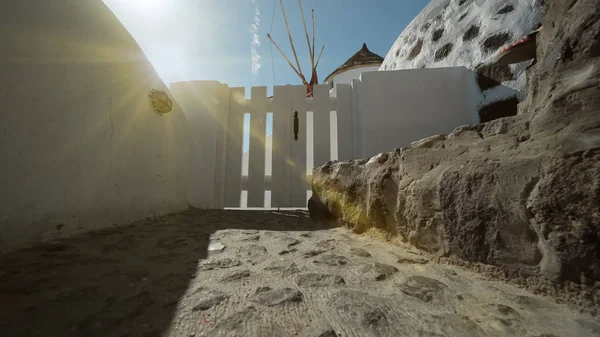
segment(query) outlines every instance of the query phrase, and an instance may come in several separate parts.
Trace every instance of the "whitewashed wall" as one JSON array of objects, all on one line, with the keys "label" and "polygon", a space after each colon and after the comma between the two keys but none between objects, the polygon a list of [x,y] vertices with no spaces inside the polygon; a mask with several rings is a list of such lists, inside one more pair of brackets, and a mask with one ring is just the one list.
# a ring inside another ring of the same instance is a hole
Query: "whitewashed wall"
[{"label": "whitewashed wall", "polygon": [[355,116],[357,137],[356,152],[359,157],[368,157],[396,148],[408,146],[413,142],[432,135],[451,133],[457,126],[479,123],[476,109],[483,96],[475,83],[475,73],[463,67],[451,67],[392,71],[368,72],[362,74],[360,79],[354,83],[357,98],[353,105]]},{"label": "whitewashed wall", "polygon": [[[494,66],[496,75],[501,74],[496,78],[504,87],[489,88],[489,102],[505,97],[507,87],[513,89],[511,93],[522,100],[525,94],[526,79],[525,72],[531,61],[505,66],[495,65],[498,51],[507,45],[515,42],[536,29],[542,15],[543,0],[521,0],[517,1],[497,0],[473,1],[431,0],[402,32],[389,50],[381,66],[381,70],[392,70],[462,66],[474,70],[483,66]],[[470,37],[464,39],[465,34]]]},{"label": "whitewashed wall", "polygon": [[[478,123],[477,106],[484,98],[476,83],[476,73],[465,68],[439,68],[386,72],[366,72],[349,84],[336,84],[337,97],[330,97],[328,84],[315,86],[313,98],[306,98],[304,86],[275,86],[272,100],[266,97],[266,87],[252,87],[250,99],[246,99],[244,88],[232,88],[214,81],[181,82],[172,84],[171,89],[186,113],[193,131],[192,173],[188,182],[188,200],[192,206],[204,208],[245,207],[265,207],[265,202],[273,207],[305,207],[312,169],[336,157],[341,160],[364,158],[399,147],[408,146],[413,142],[432,135],[451,132],[456,126]],[[250,114],[249,150],[243,154],[244,114]],[[299,118],[299,140],[293,140],[293,115],[296,110]],[[266,134],[266,120],[270,112],[273,119],[273,133],[269,138]]]},{"label": "whitewashed wall", "polygon": [[[225,134],[230,112],[230,90],[228,86],[215,81],[190,81],[184,82],[171,83],[170,88],[186,116],[191,130],[190,138],[192,145],[191,151],[192,155],[189,160],[191,173],[188,178],[187,186],[194,186],[187,189],[187,199],[190,205],[197,208],[223,208],[223,200],[222,187],[224,183],[226,154]],[[246,104],[243,95],[240,100]],[[241,136],[239,140],[241,148]]]},{"label": "whitewashed wall", "polygon": [[[305,86],[275,86],[273,98],[268,100],[266,87],[251,87],[251,98],[246,100],[244,88],[232,88],[214,81],[192,81],[171,84],[171,90],[180,103],[190,122],[192,144],[191,173],[188,183],[188,200],[192,206],[202,208],[235,208],[243,205],[252,208],[265,206],[265,201],[273,207],[306,207],[307,193],[310,189],[310,175],[313,165],[321,165],[332,159],[332,154],[342,159],[353,159],[353,140],[351,92],[350,85],[339,85],[340,97],[334,98],[329,96],[328,85],[319,85],[314,88],[314,98],[306,98]],[[250,114],[249,151],[242,153],[244,132],[243,127],[245,114]],[[294,112],[298,112],[299,129],[298,140],[294,139],[293,126]],[[266,122],[268,113],[272,114],[272,135],[266,136]],[[243,194],[246,201],[240,201]],[[337,139],[331,139],[332,133]],[[332,121],[336,124],[332,129]]]},{"label": "whitewashed wall", "polygon": [[148,92],[151,88],[168,90],[133,39],[102,1],[63,0],[59,1],[35,0],[12,1],[0,15],[0,94],[2,120],[0,127],[0,250],[4,251],[35,242],[175,211],[187,208],[185,189],[190,151],[186,118],[175,104],[173,111],[161,116],[156,114],[148,102]]},{"label": "whitewashed wall", "polygon": [[362,67],[350,69],[341,73],[337,74],[331,79],[327,82],[331,88],[331,81],[333,81],[334,87],[330,89],[330,96],[336,96],[336,90],[335,85],[340,84],[351,84],[353,79],[358,79],[362,73],[366,72],[377,71],[379,70],[380,66],[365,66],[367,67]]},{"label": "whitewashed wall", "polygon": [[[251,113],[250,169],[244,186],[248,191],[248,206],[264,206],[265,190],[272,190],[272,207],[305,207],[311,163],[318,167],[331,158],[331,120],[336,123],[339,160],[362,158],[395,148],[434,134],[451,132],[456,126],[478,122],[472,112],[482,96],[474,82],[473,73],[463,68],[446,68],[364,73],[350,84],[336,84],[337,97],[330,97],[328,84],[316,86],[314,98],[306,99],[304,86],[276,86],[273,100],[266,99],[266,87],[253,87],[250,100],[245,100],[244,88],[232,88],[214,81],[178,83],[173,86],[185,109],[187,118],[175,103],[173,111],[159,117],[151,108],[146,94],[153,88],[168,91],[133,39],[101,1],[64,0],[59,3],[42,0],[23,0],[13,2],[0,21],[0,60],[2,115],[0,130],[0,180],[3,190],[0,196],[0,250],[7,250],[31,243],[183,209],[189,205],[206,208],[239,207],[242,182],[243,113]],[[265,150],[265,122],[268,111],[273,113],[272,175],[266,181]],[[292,141],[293,110],[300,113],[300,136],[298,141]],[[307,146],[312,147],[313,157],[307,157]],[[311,122],[315,135],[308,135]]]}]

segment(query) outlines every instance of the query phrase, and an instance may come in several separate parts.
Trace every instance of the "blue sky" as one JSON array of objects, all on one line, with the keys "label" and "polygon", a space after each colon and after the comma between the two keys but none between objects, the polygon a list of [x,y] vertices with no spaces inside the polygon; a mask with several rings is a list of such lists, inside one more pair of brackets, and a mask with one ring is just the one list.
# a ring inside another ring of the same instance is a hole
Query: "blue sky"
[{"label": "blue sky", "polygon": [[[215,80],[233,87],[246,87],[246,95],[249,96],[251,86],[268,86],[268,95],[272,94],[273,85],[301,84],[300,80],[274,46],[271,47],[265,34],[269,33],[294,64],[294,60],[278,0],[104,0],[137,41],[165,83],[189,80]],[[310,9],[315,9],[315,19],[316,55],[324,44],[325,49],[317,70],[321,81],[361,48],[364,41],[370,50],[384,57],[402,31],[430,0],[302,0],[307,25],[311,35]],[[297,0],[283,0],[289,25],[303,72],[310,80],[310,60],[300,11]],[[255,68],[253,73],[252,54],[260,56],[260,61],[254,63]],[[261,69],[256,69],[258,63]]]},{"label": "blue sky", "polygon": [[[302,84],[298,78],[273,46],[273,60],[266,34],[270,31],[273,38],[290,58],[294,62],[278,0],[104,0],[138,42],[162,78],[167,82],[187,80],[215,80],[236,87],[267,86],[270,94],[273,85]],[[303,0],[305,16],[310,29],[310,9],[315,8],[316,52],[324,44],[325,48],[318,70],[320,81],[361,48],[364,41],[370,50],[384,57],[406,25],[420,12],[429,0]],[[310,60],[297,0],[283,0],[292,35],[304,74],[309,78]],[[260,22],[257,29],[260,45],[256,50],[260,58],[261,69],[254,75],[252,71],[251,46],[253,36],[251,28],[256,12],[258,7]],[[276,3],[275,13],[273,21],[273,10]]]}]

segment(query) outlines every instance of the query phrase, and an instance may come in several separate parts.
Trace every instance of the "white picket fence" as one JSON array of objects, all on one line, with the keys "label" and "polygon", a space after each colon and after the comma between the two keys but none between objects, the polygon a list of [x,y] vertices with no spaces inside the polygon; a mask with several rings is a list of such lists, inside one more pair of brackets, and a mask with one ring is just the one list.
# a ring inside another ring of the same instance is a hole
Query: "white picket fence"
[{"label": "white picket fence", "polygon": [[[344,159],[352,159],[352,139],[351,92],[349,84],[341,88],[342,94],[337,97],[329,97],[329,85],[319,85],[314,88],[314,98],[307,98],[305,86],[275,86],[272,98],[267,99],[266,87],[252,87],[251,96],[244,106],[234,103],[230,108],[229,123],[237,124],[243,117],[242,111],[250,113],[250,137],[248,159],[248,177],[242,177],[238,160],[241,154],[238,144],[227,148],[227,164],[230,168],[225,179],[225,207],[239,207],[240,203],[239,198],[241,190],[247,190],[247,207],[264,207],[265,191],[270,191],[271,207],[306,207],[307,192],[310,188],[310,176],[313,165],[320,165],[332,159],[331,154],[332,143],[337,147],[338,157]],[[266,148],[266,121],[267,113],[272,113],[272,148]],[[265,175],[265,151],[271,151],[272,165],[271,176]],[[338,122],[333,131],[340,130],[337,141],[331,142],[332,122],[331,114],[335,114],[333,120]],[[298,124],[297,141],[294,132],[294,117],[297,112]],[[306,163],[312,151],[312,163]],[[243,89],[236,89],[237,95],[242,94]]]},{"label": "white picket fence", "polygon": [[[336,97],[330,97],[328,85],[317,85],[314,89],[314,98],[306,98],[305,87],[300,85],[274,86],[273,98],[267,98],[267,87],[253,87],[248,100],[244,88],[233,88],[215,81],[195,81],[174,83],[170,86],[177,102],[182,108],[190,123],[192,149],[191,172],[187,195],[188,201],[193,207],[218,209],[241,207],[242,190],[247,191],[247,202],[244,207],[265,207],[265,194],[270,192],[270,207],[288,208],[306,207],[312,168],[330,160],[336,151],[339,160],[365,158],[399,147],[410,146],[412,142],[432,135],[451,132],[456,126],[479,123],[478,108],[488,100],[478,86],[476,73],[463,67],[443,68],[366,72],[349,84],[336,84]],[[250,114],[249,161],[247,176],[242,176],[244,114]],[[268,114],[272,114],[272,148],[266,148],[266,123]],[[271,151],[271,175],[266,175],[265,151]],[[298,140],[294,139],[294,112],[298,113]],[[504,88],[509,95],[513,89]]]},{"label": "white picket fence", "polygon": [[[246,207],[265,207],[265,193],[270,190],[270,207],[287,208],[306,208],[307,192],[310,188],[310,175],[313,165],[320,165],[332,159],[330,147],[337,145],[333,152],[337,152],[337,159],[353,159],[352,91],[350,85],[340,85],[336,87],[338,97],[329,97],[329,85],[317,85],[314,89],[314,98],[307,98],[305,86],[299,85],[274,86],[273,97],[267,98],[267,87],[251,87],[250,99],[246,99],[245,88],[231,88],[216,82],[184,82],[172,84],[171,88],[178,102],[191,118],[192,130],[197,130],[194,135],[197,139],[194,153],[201,153],[202,164],[197,166],[198,170],[193,169],[192,175],[199,175],[194,183],[204,196],[190,196],[192,206],[207,208],[237,208],[242,206],[241,200],[242,190],[247,191]],[[242,176],[244,114],[250,114],[248,176]],[[266,126],[267,114],[272,114],[272,148],[266,146],[267,131]],[[265,174],[267,164],[265,160],[266,151],[271,151],[271,176]],[[298,140],[294,139],[294,116],[297,111],[298,119]],[[331,142],[332,127],[331,120],[336,121],[333,131],[337,134],[337,141]],[[214,158],[211,165],[208,158]],[[212,196],[211,200],[205,196]],[[312,145],[312,150],[307,145]]]}]

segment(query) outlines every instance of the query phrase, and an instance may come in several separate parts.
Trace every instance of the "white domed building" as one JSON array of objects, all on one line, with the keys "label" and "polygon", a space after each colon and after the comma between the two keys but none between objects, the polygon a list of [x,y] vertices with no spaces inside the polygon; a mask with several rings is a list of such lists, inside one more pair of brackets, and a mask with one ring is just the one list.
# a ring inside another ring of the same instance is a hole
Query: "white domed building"
[{"label": "white domed building", "polygon": [[458,67],[463,66],[479,73],[478,84],[486,99],[486,105],[481,107],[480,116],[482,121],[517,114],[517,103],[525,98],[526,81],[525,72],[531,61],[508,65],[497,64],[497,60],[499,51],[534,31],[540,24],[543,0],[432,0],[402,32],[385,57],[380,70],[384,71],[426,68]]},{"label": "white domed building", "polygon": [[329,84],[330,88],[330,96],[336,96],[335,89],[335,84],[350,84],[353,79],[357,79],[363,72],[378,71],[384,60],[384,58],[370,51],[364,42],[362,48],[339,67],[326,77],[324,83]]}]

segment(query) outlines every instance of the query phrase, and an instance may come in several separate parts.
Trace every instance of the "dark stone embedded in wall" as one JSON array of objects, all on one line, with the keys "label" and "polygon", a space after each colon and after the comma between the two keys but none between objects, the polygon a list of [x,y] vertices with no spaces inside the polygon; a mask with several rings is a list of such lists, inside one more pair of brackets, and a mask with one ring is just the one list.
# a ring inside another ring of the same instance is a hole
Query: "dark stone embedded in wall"
[{"label": "dark stone embedded in wall", "polygon": [[419,39],[415,45],[411,50],[408,56],[408,60],[412,60],[416,58],[420,53],[423,45],[423,40],[421,39]]},{"label": "dark stone embedded in wall", "polygon": [[509,98],[491,103],[479,109],[479,113],[480,123],[484,123],[487,122],[504,117],[508,117],[517,115],[517,109],[519,101],[517,97]]},{"label": "dark stone embedded in wall", "polygon": [[501,83],[491,78],[481,74],[482,73],[477,73],[477,83],[481,91],[484,91],[498,86],[502,84]]},{"label": "dark stone embedded in wall", "polygon": [[432,25],[430,24],[432,23],[428,22],[426,23],[421,27],[421,31],[424,32]]},{"label": "dark stone embedded in wall", "polygon": [[395,54],[396,56],[397,57],[398,57],[400,53],[400,49],[397,49]]},{"label": "dark stone embedded in wall", "polygon": [[506,14],[511,12],[514,11],[514,6],[511,4],[507,4],[496,13],[498,14]]},{"label": "dark stone embedded in wall", "polygon": [[469,0],[458,0],[458,5],[461,6]]},{"label": "dark stone embedded in wall", "polygon": [[471,25],[468,29],[463,35],[462,39],[466,42],[471,40],[477,37],[479,34],[480,29],[479,26],[475,25]]},{"label": "dark stone embedded in wall", "polygon": [[463,14],[459,17],[458,22],[459,20],[459,22],[463,20],[468,14],[468,12]]},{"label": "dark stone embedded in wall", "polygon": [[435,54],[435,60],[436,62],[445,59],[452,50],[453,49],[453,45],[452,43],[448,43],[438,49]]},{"label": "dark stone embedded in wall", "polygon": [[477,73],[477,82],[480,89],[482,91],[498,86],[503,82],[508,81],[514,80],[515,78],[509,66],[510,65],[501,65],[494,63],[478,66],[475,69]]},{"label": "dark stone embedded in wall", "polygon": [[434,31],[432,35],[432,41],[435,42],[439,40],[443,35],[444,31],[444,28],[442,28]]},{"label": "dark stone embedded in wall", "polygon": [[496,34],[490,36],[485,39],[482,45],[483,52],[489,53],[493,52],[497,50],[508,42],[509,42],[512,37],[511,33],[507,32],[504,32]]}]

